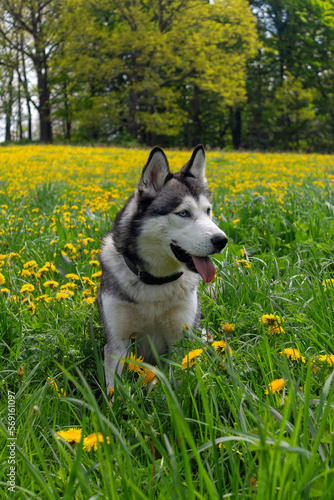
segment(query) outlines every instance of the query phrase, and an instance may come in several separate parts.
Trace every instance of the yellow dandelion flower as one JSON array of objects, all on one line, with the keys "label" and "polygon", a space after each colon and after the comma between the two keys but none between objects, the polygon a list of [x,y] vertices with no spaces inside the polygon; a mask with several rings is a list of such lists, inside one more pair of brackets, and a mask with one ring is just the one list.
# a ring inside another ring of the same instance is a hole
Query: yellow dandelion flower
[{"label": "yellow dandelion flower", "polygon": [[9,294],[10,292],[11,291],[7,288],[1,288],[1,293],[6,294],[4,293]]},{"label": "yellow dandelion flower", "polygon": [[238,224],[240,221],[240,219],[235,219],[234,221],[233,219],[233,224]]},{"label": "yellow dandelion flower", "polygon": [[232,333],[234,330],[234,326],[233,324],[225,323],[223,326],[223,331],[226,333]]},{"label": "yellow dandelion flower", "polygon": [[66,250],[67,250],[73,253],[74,255],[77,251],[77,250],[75,246],[71,243],[66,243],[64,247],[65,249]]},{"label": "yellow dandelion flower", "polygon": [[[126,365],[128,365],[128,369],[130,372],[134,372],[140,374],[144,373],[143,372],[143,369],[135,363],[138,362],[143,362],[144,360],[145,359],[141,356],[140,355],[137,359],[136,357],[132,352],[130,355],[130,362]],[[122,360],[122,364],[124,367],[125,360]]]},{"label": "yellow dandelion flower", "polygon": [[281,355],[285,355],[286,357],[292,359],[290,360],[300,361],[303,363],[305,363],[306,362],[305,357],[301,356],[297,348],[287,348],[280,352]]},{"label": "yellow dandelion flower", "polygon": [[327,279],[323,281],[322,282],[322,286],[323,286],[325,291],[327,291],[327,288],[334,290],[334,280],[332,277],[331,279]]},{"label": "yellow dandelion flower", "polygon": [[240,259],[242,260],[236,260],[235,265],[237,267],[251,268],[252,266],[250,262],[244,259]]},{"label": "yellow dandelion flower", "polygon": [[34,303],[32,302],[30,302],[27,307],[28,310],[30,314],[31,315],[35,314],[36,307]]},{"label": "yellow dandelion flower", "polygon": [[31,260],[27,262],[23,265],[24,270],[25,269],[28,269],[37,267],[37,264],[35,260]]},{"label": "yellow dandelion flower", "polygon": [[109,396],[112,398],[114,395],[114,388],[111,388],[110,386],[109,391]]},{"label": "yellow dandelion flower", "polygon": [[57,244],[58,240],[55,239],[51,241],[50,244],[50,245],[54,245]]},{"label": "yellow dandelion flower", "polygon": [[181,366],[181,368],[184,369],[184,370],[193,366],[195,362],[195,358],[201,355],[203,351],[203,349],[196,349],[191,351],[183,358]]},{"label": "yellow dandelion flower", "polygon": [[326,363],[332,366],[333,364],[334,366],[334,355],[332,354],[328,354],[330,355],[322,355],[318,356],[317,361],[320,363]]},{"label": "yellow dandelion flower", "polygon": [[56,293],[56,297],[55,295],[56,300],[63,300],[69,298],[74,295],[74,292],[67,290],[68,291],[63,291]]},{"label": "yellow dandelion flower", "polygon": [[36,289],[35,288],[32,284],[26,284],[21,287],[20,292],[22,294],[28,292],[32,292]]},{"label": "yellow dandelion flower", "polygon": [[21,272],[21,276],[23,277],[27,277],[32,276],[32,272],[31,271],[27,269],[23,269]]},{"label": "yellow dandelion flower", "polygon": [[281,379],[276,379],[269,383],[269,390],[268,392],[268,389],[265,390],[265,394],[269,394],[269,392],[269,391],[272,393],[280,392],[283,388],[285,383],[283,378],[279,378]]},{"label": "yellow dandelion flower", "polygon": [[6,280],[5,281],[5,277],[1,272],[0,274],[0,285],[3,285],[4,284]]},{"label": "yellow dandelion flower", "polygon": [[74,280],[78,280],[80,279],[79,276],[73,273],[69,273],[64,276],[68,279]]},{"label": "yellow dandelion flower", "polygon": [[100,262],[97,260],[91,260],[89,263],[90,265],[95,266],[100,266]]},{"label": "yellow dandelion flower", "polygon": [[152,382],[154,381],[155,383],[159,381],[156,378],[156,374],[151,370],[147,368],[144,368],[143,372],[145,375],[145,377],[142,382],[143,385],[147,385]]},{"label": "yellow dandelion flower", "polygon": [[85,238],[82,240],[82,243],[86,246],[88,243],[93,242],[94,242],[94,239],[93,239],[89,237]]},{"label": "yellow dandelion flower", "polygon": [[[93,433],[85,437],[83,443],[83,449],[88,452],[92,450],[93,447],[94,451],[96,451],[97,450],[98,442],[103,443],[104,439],[102,433],[98,432],[100,433]],[[109,445],[110,441],[109,436],[108,438],[107,436],[106,441]]]},{"label": "yellow dandelion flower", "polygon": [[226,341],[220,340],[221,341],[216,341],[212,342],[212,345],[217,353],[223,353],[226,349],[227,346],[228,348],[230,355],[232,355],[232,350],[230,346],[228,345],[227,345]]},{"label": "yellow dandelion flower", "polygon": [[56,438],[58,439],[62,438],[63,439],[69,443],[73,444],[74,443],[78,443],[81,441],[82,435],[82,429],[80,428],[71,428],[65,431],[58,431],[57,434]]},{"label": "yellow dandelion flower", "polygon": [[[20,255],[18,253],[12,252],[9,254],[9,258],[12,259],[18,257],[20,258]],[[1,255],[0,257],[1,259]]]},{"label": "yellow dandelion flower", "polygon": [[102,275],[102,271],[99,271],[97,272],[93,274],[92,273],[92,278],[100,278]]},{"label": "yellow dandelion flower", "polygon": [[85,304],[86,304],[90,305],[96,302],[96,297],[91,297],[91,296],[86,298],[80,303]]},{"label": "yellow dandelion flower", "polygon": [[276,333],[277,334],[284,333],[284,329],[281,326],[281,321],[284,321],[279,316],[272,314],[264,314],[266,315],[262,315],[259,321],[263,324],[266,329],[268,334],[272,334]]},{"label": "yellow dandelion flower", "polygon": [[57,288],[59,285],[59,283],[53,280],[48,280],[50,281],[47,281],[42,285],[46,288]]},{"label": "yellow dandelion flower", "polygon": [[78,287],[75,283],[71,282],[69,282],[65,284],[60,287],[61,290],[73,289],[77,289]]},{"label": "yellow dandelion flower", "polygon": [[84,277],[86,276],[82,277],[83,284],[84,282],[86,285],[95,286],[95,283],[88,277]]},{"label": "yellow dandelion flower", "polygon": [[58,397],[65,396],[66,396],[66,392],[61,387],[59,390],[58,385],[55,380],[50,377],[47,377],[47,381],[49,381],[50,385],[58,395]]}]

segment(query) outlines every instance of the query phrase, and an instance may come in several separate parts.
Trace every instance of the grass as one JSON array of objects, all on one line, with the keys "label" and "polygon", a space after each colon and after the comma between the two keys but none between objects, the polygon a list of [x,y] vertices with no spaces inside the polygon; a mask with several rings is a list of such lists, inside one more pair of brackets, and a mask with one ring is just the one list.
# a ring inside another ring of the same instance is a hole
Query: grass
[{"label": "grass", "polygon": [[[214,193],[214,212],[218,225],[229,235],[228,250],[216,260],[217,276],[213,287],[200,285],[203,319],[201,332],[186,331],[164,367],[150,367],[140,360],[127,361],[113,401],[104,393],[102,358],[104,340],[95,302],[99,276],[98,256],[99,242],[123,202],[133,189],[148,152],[135,150],[33,146],[3,148],[0,169],[0,263],[0,327],[1,449],[0,498],[19,499],[129,499],[178,498],[182,499],[247,498],[276,499],[334,498],[334,415],[333,411],[334,321],[333,251],[334,243],[334,202],[332,157],[326,156],[213,153],[208,154],[208,174]],[[173,171],[188,160],[189,153],[169,152]],[[79,428],[79,441],[59,439],[58,432]],[[8,439],[12,424],[15,428],[15,440]],[[189,353],[194,362],[181,363]],[[224,341],[222,350],[212,341]],[[10,490],[10,477],[14,478],[15,487]],[[148,373],[154,382],[145,383]]]}]

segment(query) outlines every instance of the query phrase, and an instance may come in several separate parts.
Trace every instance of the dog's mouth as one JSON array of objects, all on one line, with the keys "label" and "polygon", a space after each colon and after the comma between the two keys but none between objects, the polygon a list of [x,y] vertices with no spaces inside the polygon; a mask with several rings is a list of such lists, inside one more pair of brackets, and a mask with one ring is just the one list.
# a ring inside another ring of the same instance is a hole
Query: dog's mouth
[{"label": "dog's mouth", "polygon": [[216,269],[208,256],[204,257],[199,257],[193,256],[177,245],[172,243],[171,248],[176,258],[181,262],[186,264],[189,270],[199,274],[202,278],[205,283],[211,282],[214,278],[216,273]]}]

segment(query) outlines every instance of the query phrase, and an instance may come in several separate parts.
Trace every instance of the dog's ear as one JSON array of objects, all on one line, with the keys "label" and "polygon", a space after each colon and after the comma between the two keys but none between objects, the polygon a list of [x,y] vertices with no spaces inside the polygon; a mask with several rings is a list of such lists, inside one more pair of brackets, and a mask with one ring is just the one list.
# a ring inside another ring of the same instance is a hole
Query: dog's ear
[{"label": "dog's ear", "polygon": [[197,179],[200,183],[206,184],[207,182],[205,175],[205,165],[206,167],[205,153],[203,145],[198,145],[194,150],[190,160],[184,165],[180,171],[180,174],[186,177],[193,177]]},{"label": "dog's ear", "polygon": [[162,187],[167,177],[170,173],[168,161],[163,151],[159,147],[155,147],[151,152],[148,159],[147,163],[143,169],[141,177],[138,184],[138,189],[140,193],[150,197],[155,197],[158,192]]}]

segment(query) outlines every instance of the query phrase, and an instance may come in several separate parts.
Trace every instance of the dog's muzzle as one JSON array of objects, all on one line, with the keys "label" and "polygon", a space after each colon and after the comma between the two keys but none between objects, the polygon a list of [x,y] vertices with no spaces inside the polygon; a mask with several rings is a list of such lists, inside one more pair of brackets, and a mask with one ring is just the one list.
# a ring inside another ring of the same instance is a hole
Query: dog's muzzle
[{"label": "dog's muzzle", "polygon": [[[216,273],[216,269],[208,256],[201,257],[193,256],[176,244],[172,243],[171,248],[174,254],[178,261],[185,263],[188,269],[200,275],[205,283],[211,282],[214,278]],[[213,236],[211,239],[213,250],[209,255],[221,252],[225,247],[228,241],[226,236],[219,235]]]}]

